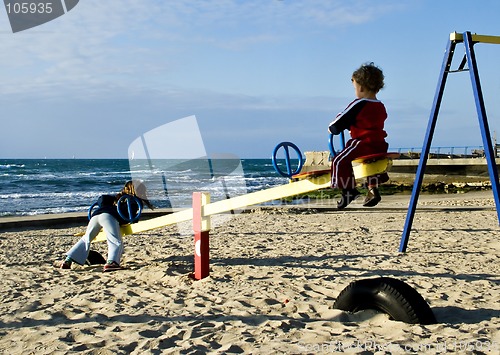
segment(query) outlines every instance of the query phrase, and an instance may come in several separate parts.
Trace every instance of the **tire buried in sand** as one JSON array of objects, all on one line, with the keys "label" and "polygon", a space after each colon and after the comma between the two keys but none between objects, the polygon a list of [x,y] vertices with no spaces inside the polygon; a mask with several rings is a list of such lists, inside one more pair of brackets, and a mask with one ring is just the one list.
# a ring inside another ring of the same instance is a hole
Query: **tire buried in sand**
[{"label": "tire buried in sand", "polygon": [[412,324],[433,324],[437,322],[435,317],[431,309],[427,303],[417,291],[407,284],[402,281],[393,278],[385,277],[365,279],[355,281],[349,284],[339,295],[334,304],[333,308],[351,312],[355,312],[368,309],[372,309],[380,311],[387,314],[394,320]]}]

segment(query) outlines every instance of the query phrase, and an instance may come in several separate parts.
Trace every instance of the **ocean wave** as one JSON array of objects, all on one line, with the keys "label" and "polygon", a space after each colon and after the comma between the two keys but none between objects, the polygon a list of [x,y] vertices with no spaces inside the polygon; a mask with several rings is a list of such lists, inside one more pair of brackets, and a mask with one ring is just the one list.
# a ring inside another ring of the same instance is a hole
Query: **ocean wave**
[{"label": "ocean wave", "polygon": [[25,165],[23,164],[0,164],[0,169],[4,169],[19,168],[25,168]]},{"label": "ocean wave", "polygon": [[[143,179],[147,185],[149,199],[158,207],[189,207],[192,203],[192,191],[209,191],[214,201],[226,198],[226,194],[232,197],[259,190],[288,183],[288,179],[276,175],[269,159],[246,159],[241,161],[241,165],[235,165],[234,161],[227,165],[222,161],[212,161],[212,168],[216,168],[214,176],[203,160],[174,162],[155,161],[151,170],[147,164],[131,164],[125,159],[111,160],[20,160],[11,159],[0,161],[0,182],[2,186],[0,193],[0,216],[13,215],[31,215],[85,211],[100,195],[117,193],[130,177]],[[223,174],[225,166],[229,174]]]},{"label": "ocean wave", "polygon": [[0,212],[0,217],[19,216],[33,216],[51,214],[61,214],[65,213],[84,212],[88,212],[88,207],[79,206],[81,207],[49,207],[35,210],[18,212]]},{"label": "ocean wave", "polygon": [[37,199],[44,198],[42,199],[53,198],[61,199],[70,198],[74,198],[72,199],[81,198],[87,199],[90,198],[97,198],[102,194],[94,192],[60,192],[62,193],[54,192],[39,192],[37,193],[20,193],[0,194],[0,199],[8,200],[10,199],[14,200],[23,199]]}]

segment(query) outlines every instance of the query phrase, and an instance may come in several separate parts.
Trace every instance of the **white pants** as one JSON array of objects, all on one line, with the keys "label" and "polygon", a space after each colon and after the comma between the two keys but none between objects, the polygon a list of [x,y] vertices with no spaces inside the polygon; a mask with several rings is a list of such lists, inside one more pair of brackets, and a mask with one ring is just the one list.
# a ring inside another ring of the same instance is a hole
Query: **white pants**
[{"label": "white pants", "polygon": [[70,249],[67,255],[77,263],[81,265],[85,264],[90,249],[90,245],[92,241],[98,234],[102,228],[106,234],[108,249],[108,254],[107,261],[112,260],[119,264],[120,263],[124,248],[121,236],[120,227],[118,222],[114,217],[107,213],[103,213],[90,218],[85,235]]}]

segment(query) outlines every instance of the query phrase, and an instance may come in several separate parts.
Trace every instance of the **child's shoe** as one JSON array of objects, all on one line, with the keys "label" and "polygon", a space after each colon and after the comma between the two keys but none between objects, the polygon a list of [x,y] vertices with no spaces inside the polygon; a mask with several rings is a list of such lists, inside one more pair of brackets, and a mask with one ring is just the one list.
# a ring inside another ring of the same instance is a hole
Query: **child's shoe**
[{"label": "child's shoe", "polygon": [[60,263],[60,267],[58,268],[63,269],[71,269],[71,263],[67,261],[64,261]]},{"label": "child's shoe", "polygon": [[381,197],[377,187],[372,187],[368,189],[368,193],[364,201],[363,207],[373,207],[377,205],[381,200]]},{"label": "child's shoe", "polygon": [[360,192],[355,188],[353,189],[343,189],[342,192],[341,200],[337,202],[337,208],[339,209],[343,209],[346,207],[360,195]]},{"label": "child's shoe", "polygon": [[120,265],[117,263],[113,261],[111,262],[108,261],[104,266],[103,268],[103,272],[109,272],[117,270],[121,270],[122,269]]}]

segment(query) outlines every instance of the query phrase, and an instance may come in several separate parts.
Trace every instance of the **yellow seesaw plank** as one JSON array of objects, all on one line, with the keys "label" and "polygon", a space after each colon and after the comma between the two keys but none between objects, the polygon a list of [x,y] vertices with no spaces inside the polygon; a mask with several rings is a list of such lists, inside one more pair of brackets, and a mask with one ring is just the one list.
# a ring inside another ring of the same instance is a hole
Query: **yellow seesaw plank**
[{"label": "yellow seesaw plank", "polygon": [[364,177],[372,176],[386,172],[392,167],[392,159],[387,158],[383,158],[372,162],[359,164],[353,164],[353,171],[356,179],[366,178]]},{"label": "yellow seesaw plank", "polygon": [[[193,215],[193,211],[192,208],[190,208],[177,212],[173,213],[132,224],[125,225],[121,227],[121,232],[123,236],[128,235],[139,233],[154,229],[173,224],[185,221],[191,220]],[[105,232],[101,231],[92,242],[99,242],[106,241],[106,237]]]},{"label": "yellow seesaw plank", "polygon": [[329,187],[330,185],[330,173],[313,178],[294,182],[288,184],[235,197],[230,199],[222,200],[209,204],[205,205],[203,211],[205,216],[218,214],[242,208],[248,206],[301,194]]},{"label": "yellow seesaw plank", "polygon": [[[217,201],[203,206],[202,211],[204,216],[209,216],[243,208],[249,206],[313,191],[329,187],[330,185],[330,173],[316,177],[267,189],[258,191],[228,199]],[[193,209],[190,208],[174,213],[129,225],[121,227],[122,235],[127,235],[139,233],[185,221],[191,220],[193,216]],[[94,240],[94,242],[106,241],[105,233],[102,230]]]}]

